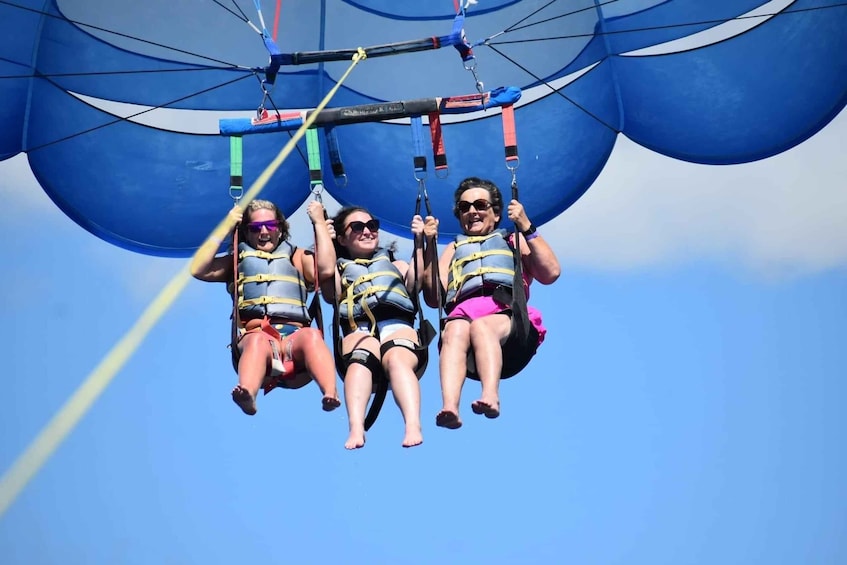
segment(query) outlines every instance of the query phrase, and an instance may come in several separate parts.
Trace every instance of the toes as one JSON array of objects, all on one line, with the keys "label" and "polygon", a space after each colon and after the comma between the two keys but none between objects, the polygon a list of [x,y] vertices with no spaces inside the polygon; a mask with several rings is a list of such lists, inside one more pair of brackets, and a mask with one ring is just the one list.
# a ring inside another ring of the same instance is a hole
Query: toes
[{"label": "toes", "polygon": [[232,390],[232,396],[233,400],[242,410],[246,415],[255,415],[257,411],[255,405],[255,400],[247,390],[239,385]]},{"label": "toes", "polygon": [[457,429],[463,425],[457,414],[449,410],[445,410],[438,413],[436,417],[436,426],[443,427],[449,429]]},{"label": "toes", "polygon": [[485,415],[486,418],[492,419],[496,418],[500,415],[498,403],[490,404],[482,400],[478,400],[473,402],[471,406],[472,410],[475,414]]},{"label": "toes", "polygon": [[337,398],[328,396],[324,396],[322,400],[322,409],[328,412],[334,410],[340,406],[340,400]]}]

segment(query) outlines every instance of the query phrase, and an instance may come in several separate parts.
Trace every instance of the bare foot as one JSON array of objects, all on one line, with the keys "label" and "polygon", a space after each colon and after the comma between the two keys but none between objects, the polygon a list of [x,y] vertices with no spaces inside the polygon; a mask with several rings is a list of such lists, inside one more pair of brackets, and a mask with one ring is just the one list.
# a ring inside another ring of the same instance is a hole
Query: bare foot
[{"label": "bare foot", "polygon": [[405,435],[402,443],[402,447],[407,448],[416,446],[421,444],[423,441],[420,425],[415,427],[406,428]]},{"label": "bare foot", "polygon": [[332,411],[340,406],[340,401],[337,397],[329,396],[324,396],[322,400],[322,409],[327,412]]},{"label": "bare foot", "polygon": [[232,396],[233,400],[242,410],[246,415],[255,415],[257,412],[255,398],[248,390],[237,384],[232,390]]},{"label": "bare foot", "polygon": [[471,406],[472,410],[475,414],[483,414],[487,418],[493,419],[498,417],[500,415],[499,404],[497,401],[491,402],[481,399],[480,399],[473,402]]},{"label": "bare foot", "polygon": [[345,449],[351,450],[361,448],[365,445],[365,435],[363,430],[358,430],[354,431],[351,431],[349,436],[345,444]]},{"label": "bare foot", "polygon": [[457,413],[451,410],[444,409],[438,413],[436,417],[436,426],[443,427],[450,429],[457,429],[461,427],[462,423]]}]

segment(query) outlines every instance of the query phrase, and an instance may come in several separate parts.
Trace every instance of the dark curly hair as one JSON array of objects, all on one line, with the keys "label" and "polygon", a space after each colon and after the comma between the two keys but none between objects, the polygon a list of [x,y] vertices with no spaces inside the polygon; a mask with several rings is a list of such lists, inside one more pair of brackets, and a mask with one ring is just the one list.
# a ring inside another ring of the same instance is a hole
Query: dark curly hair
[{"label": "dark curly hair", "polygon": [[[376,217],[364,207],[351,205],[342,208],[332,217],[333,224],[336,234],[336,238],[332,239],[337,258],[350,259],[349,251],[338,242],[338,236],[343,235],[347,218],[354,212],[362,212],[369,215],[372,219]],[[392,241],[388,246],[381,246],[388,250],[392,256],[396,249],[396,242]]]},{"label": "dark curly hair", "polygon": [[[503,203],[501,191],[492,181],[475,177],[468,177],[461,181],[454,193],[454,203],[453,212],[456,219],[460,218],[461,214],[457,206],[462,194],[466,191],[473,188],[481,188],[488,191],[494,213],[500,215],[503,208]],[[499,227],[500,219],[495,224],[495,228]]]}]

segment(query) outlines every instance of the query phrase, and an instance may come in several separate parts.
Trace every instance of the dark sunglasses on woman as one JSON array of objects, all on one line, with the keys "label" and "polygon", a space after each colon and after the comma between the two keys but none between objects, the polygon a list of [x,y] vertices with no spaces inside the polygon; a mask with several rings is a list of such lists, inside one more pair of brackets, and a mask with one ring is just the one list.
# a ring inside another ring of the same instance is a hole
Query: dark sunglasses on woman
[{"label": "dark sunglasses on woman", "polygon": [[461,201],[457,202],[456,207],[460,213],[465,213],[469,211],[472,206],[478,211],[485,211],[491,208],[492,204],[488,201],[483,199],[479,199],[472,202],[465,201]]},{"label": "dark sunglasses on woman", "polygon": [[372,219],[366,222],[358,221],[353,221],[349,223],[347,227],[349,228],[351,233],[362,233],[366,227],[367,227],[370,232],[375,233],[379,230],[380,224],[379,220],[375,219]]}]

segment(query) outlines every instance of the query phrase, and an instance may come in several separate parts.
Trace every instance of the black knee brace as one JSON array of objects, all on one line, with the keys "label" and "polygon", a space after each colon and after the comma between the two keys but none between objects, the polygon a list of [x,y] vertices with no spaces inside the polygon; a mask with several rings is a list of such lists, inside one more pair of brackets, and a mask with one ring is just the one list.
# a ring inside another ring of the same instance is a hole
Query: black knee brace
[{"label": "black knee brace", "polygon": [[419,345],[410,339],[402,338],[397,338],[388,341],[382,344],[380,350],[381,355],[384,356],[386,352],[395,347],[402,347],[409,350],[416,355],[418,361],[415,373],[419,380],[425,371],[428,361],[427,348]]},{"label": "black knee brace", "polygon": [[382,378],[383,370],[381,362],[378,358],[369,351],[364,349],[354,349],[353,351],[343,356],[348,368],[350,364],[357,363],[366,367],[371,372],[373,380],[376,382],[377,379]]}]

